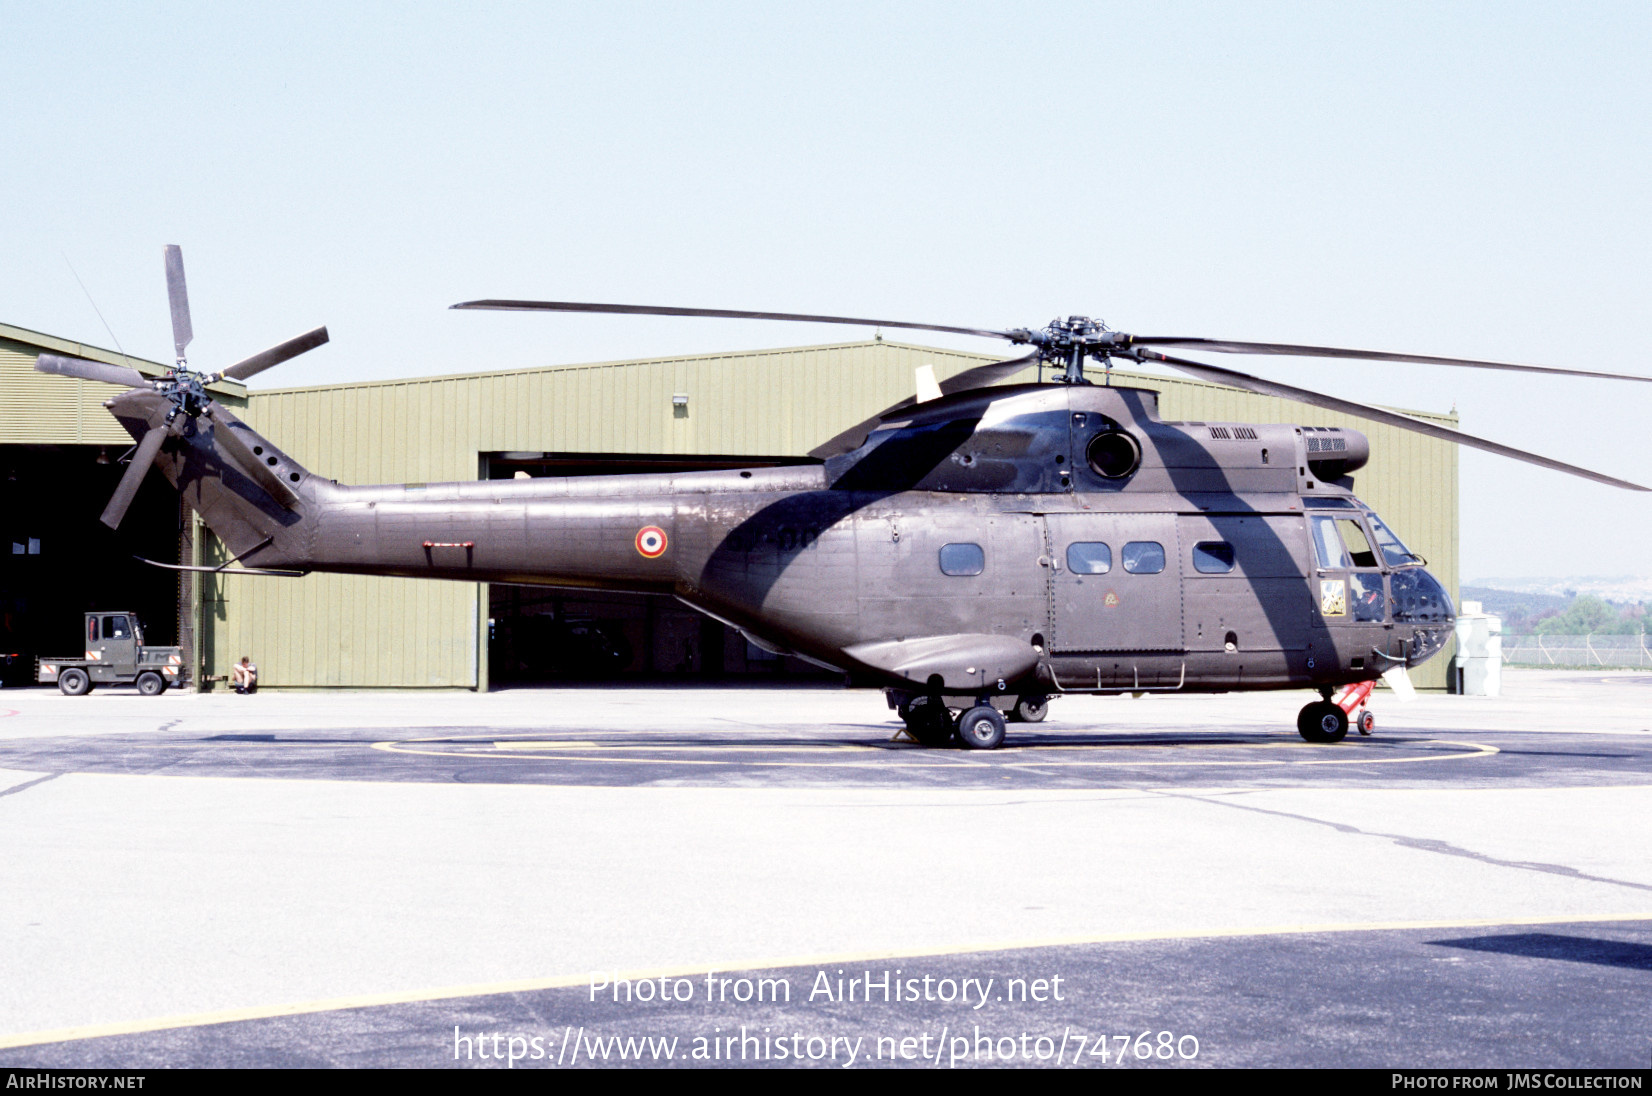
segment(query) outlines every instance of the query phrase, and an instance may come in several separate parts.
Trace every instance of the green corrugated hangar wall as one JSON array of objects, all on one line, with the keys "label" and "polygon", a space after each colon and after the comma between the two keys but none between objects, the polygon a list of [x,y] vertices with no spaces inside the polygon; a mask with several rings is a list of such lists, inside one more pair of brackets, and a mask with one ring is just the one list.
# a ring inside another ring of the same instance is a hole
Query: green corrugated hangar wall
[{"label": "green corrugated hangar wall", "polygon": [[[348,483],[476,480],[481,454],[512,451],[605,454],[796,456],[874,412],[912,394],[915,367],[931,363],[942,379],[990,358],[874,340],[840,345],[253,392],[240,414],[313,472]],[[203,673],[221,675],[243,654],[254,655],[269,686],[486,688],[486,588],[475,584],[332,575],[287,579],[224,575],[200,582]],[[1163,418],[1353,427],[1370,436],[1373,459],[1357,476],[1356,489],[1457,594],[1458,574],[1458,456],[1454,444],[1276,399],[1190,381],[1114,374],[1121,381],[1159,389]],[[1442,655],[1417,673],[1419,686],[1444,687],[1448,658]],[[1452,426],[1456,416],[1412,413]],[[674,406],[673,396],[687,396],[687,410]]]}]

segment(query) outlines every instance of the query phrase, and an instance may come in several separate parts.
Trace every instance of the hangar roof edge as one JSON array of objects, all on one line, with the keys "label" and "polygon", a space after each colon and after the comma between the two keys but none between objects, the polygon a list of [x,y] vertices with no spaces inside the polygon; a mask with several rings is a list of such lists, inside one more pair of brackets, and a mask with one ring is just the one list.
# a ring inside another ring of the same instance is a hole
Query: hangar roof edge
[{"label": "hangar roof edge", "polygon": [[[1000,356],[884,340],[865,340],[852,342],[717,352],[705,352],[687,355],[566,364],[370,380],[329,384],[248,390],[248,396],[296,395],[332,391],[499,378],[509,376],[559,373],[738,358],[747,358],[881,347],[948,357],[962,363],[974,364],[1006,359]],[[1228,387],[1194,379],[1114,370],[1113,377],[1121,382],[1149,387],[1165,385],[1231,391]],[[1460,418],[1453,413],[1394,407],[1389,409],[1424,420],[1454,425]]]},{"label": "hangar roof edge", "polygon": [[284,394],[430,383],[440,381],[459,381],[521,375],[554,373],[743,358],[754,358],[816,352],[885,347],[937,355],[972,364],[1001,360],[1001,356],[881,340],[866,340],[853,342],[697,353],[693,354],[551,365],[379,379],[318,385],[253,389],[253,395]]},{"label": "hangar roof edge", "polygon": [[[170,366],[121,351],[103,348],[0,322],[0,337],[51,352],[116,365],[128,365],[147,375],[157,376],[167,373]],[[211,386],[211,390],[223,392],[235,397],[245,396],[246,389],[243,383],[230,379],[224,379]]]}]

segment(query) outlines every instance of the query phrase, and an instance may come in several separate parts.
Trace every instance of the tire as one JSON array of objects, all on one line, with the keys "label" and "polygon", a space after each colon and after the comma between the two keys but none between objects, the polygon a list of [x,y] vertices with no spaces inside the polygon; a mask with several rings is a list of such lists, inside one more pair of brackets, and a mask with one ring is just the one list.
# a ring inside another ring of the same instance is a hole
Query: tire
[{"label": "tire", "polygon": [[934,748],[944,747],[952,743],[954,732],[954,725],[947,707],[932,698],[921,697],[912,699],[907,709],[906,724],[908,734],[923,746]]},{"label": "tire", "polygon": [[1349,727],[1348,715],[1337,705],[1329,701],[1316,701],[1305,706],[1299,714],[1297,722],[1299,733],[1306,741],[1317,743],[1334,743],[1344,739]]},{"label": "tire", "polygon": [[1376,724],[1374,714],[1368,709],[1361,712],[1357,722],[1357,728],[1360,734],[1364,736],[1371,735]]},{"label": "tire", "polygon": [[1048,697],[1043,695],[1025,695],[1018,698],[1009,717],[1013,722],[1038,723],[1044,720],[1048,711]]},{"label": "tire", "polygon": [[68,696],[83,696],[90,692],[92,687],[90,679],[86,671],[76,668],[70,668],[60,671],[58,684],[61,692]]},{"label": "tire", "polygon": [[167,686],[161,675],[152,671],[145,671],[137,676],[135,682],[138,692],[145,696],[157,696],[162,694]]},{"label": "tire", "polygon": [[957,733],[959,740],[965,748],[975,750],[988,750],[998,748],[1005,739],[1006,725],[1003,715],[992,705],[980,705],[965,712],[958,721]]}]

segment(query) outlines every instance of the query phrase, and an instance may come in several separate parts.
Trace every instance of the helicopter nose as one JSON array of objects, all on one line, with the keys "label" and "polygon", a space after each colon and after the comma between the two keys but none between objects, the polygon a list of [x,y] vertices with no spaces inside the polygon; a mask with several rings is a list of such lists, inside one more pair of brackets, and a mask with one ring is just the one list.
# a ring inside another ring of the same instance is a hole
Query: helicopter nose
[{"label": "helicopter nose", "polygon": [[1443,584],[1423,567],[1396,570],[1390,577],[1395,621],[1412,624],[1412,636],[1407,662],[1416,665],[1441,651],[1454,632],[1455,610],[1450,597]]}]

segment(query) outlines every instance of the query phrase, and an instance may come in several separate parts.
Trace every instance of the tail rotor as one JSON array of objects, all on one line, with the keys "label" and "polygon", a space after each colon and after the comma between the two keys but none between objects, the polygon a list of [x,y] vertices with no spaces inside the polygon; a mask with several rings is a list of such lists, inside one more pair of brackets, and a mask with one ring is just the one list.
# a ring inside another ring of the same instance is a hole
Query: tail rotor
[{"label": "tail rotor", "polygon": [[[240,361],[217,373],[199,373],[188,368],[186,351],[193,333],[181,248],[177,245],[165,246],[165,268],[176,363],[163,377],[147,377],[134,368],[47,353],[39,355],[35,366],[38,371],[123,386],[130,389],[152,389],[171,403],[161,424],[143,434],[127,468],[100,519],[111,529],[117,529],[149,470],[170,438],[194,436],[200,415],[210,415],[216,404],[205,389],[226,378],[242,381],[330,341],[326,327],[317,328]],[[277,497],[290,502],[291,488],[283,483]],[[255,457],[250,464],[258,471],[267,471]]]}]

